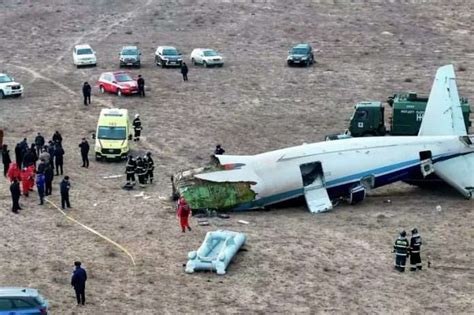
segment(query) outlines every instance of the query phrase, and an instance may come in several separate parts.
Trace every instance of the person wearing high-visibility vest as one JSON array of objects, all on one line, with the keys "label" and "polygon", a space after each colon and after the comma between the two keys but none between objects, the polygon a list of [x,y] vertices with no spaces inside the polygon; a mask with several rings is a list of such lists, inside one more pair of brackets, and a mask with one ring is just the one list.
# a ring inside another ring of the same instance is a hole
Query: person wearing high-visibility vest
[{"label": "person wearing high-visibility vest", "polygon": [[409,255],[409,243],[407,238],[406,237],[406,232],[402,231],[397,239],[394,244],[394,251],[396,255],[395,260],[395,267],[398,271],[403,272],[405,271],[406,260],[408,255]]},{"label": "person wearing high-visibility vest", "polygon": [[418,233],[418,231],[415,227],[411,232],[412,232],[412,236],[410,242],[410,266],[411,264],[410,271],[422,270],[421,256],[420,256],[422,241],[421,237]]}]

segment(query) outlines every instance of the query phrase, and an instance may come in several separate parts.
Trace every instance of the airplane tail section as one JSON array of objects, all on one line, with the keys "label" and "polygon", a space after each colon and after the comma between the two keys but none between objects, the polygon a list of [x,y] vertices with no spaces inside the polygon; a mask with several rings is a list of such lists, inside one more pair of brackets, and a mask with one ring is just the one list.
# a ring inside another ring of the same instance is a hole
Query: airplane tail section
[{"label": "airplane tail section", "polygon": [[435,77],[419,132],[418,136],[431,136],[454,135],[463,136],[467,134],[462,112],[460,101],[455,79],[454,69],[453,65],[446,65],[438,69]]}]

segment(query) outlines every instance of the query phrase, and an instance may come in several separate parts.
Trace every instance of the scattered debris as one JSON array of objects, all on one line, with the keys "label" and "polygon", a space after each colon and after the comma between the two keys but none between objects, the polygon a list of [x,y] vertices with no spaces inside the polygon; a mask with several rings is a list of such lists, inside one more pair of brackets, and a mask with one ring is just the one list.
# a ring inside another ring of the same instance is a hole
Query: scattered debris
[{"label": "scattered debris", "polygon": [[437,205],[436,208],[437,211],[440,212],[442,211],[442,207],[439,205]]},{"label": "scattered debris", "polygon": [[228,219],[231,217],[227,214],[221,213],[217,213],[217,217],[223,219]]},{"label": "scattered debris", "polygon": [[392,200],[388,199],[383,202],[385,203],[391,203],[391,201]]},{"label": "scattered debris", "polygon": [[134,195],[134,197],[144,197],[144,191],[142,191],[138,194]]},{"label": "scattered debris", "polygon": [[239,223],[247,225],[249,224],[249,222],[244,220],[238,220]]},{"label": "scattered debris", "polygon": [[152,197],[150,196],[144,196],[143,199],[146,200]]},{"label": "scattered debris", "polygon": [[209,226],[209,222],[206,220],[198,220],[198,225],[201,226]]},{"label": "scattered debris", "polygon": [[102,178],[107,179],[112,179],[119,178],[125,176],[122,174],[120,175],[115,175],[105,176]]}]

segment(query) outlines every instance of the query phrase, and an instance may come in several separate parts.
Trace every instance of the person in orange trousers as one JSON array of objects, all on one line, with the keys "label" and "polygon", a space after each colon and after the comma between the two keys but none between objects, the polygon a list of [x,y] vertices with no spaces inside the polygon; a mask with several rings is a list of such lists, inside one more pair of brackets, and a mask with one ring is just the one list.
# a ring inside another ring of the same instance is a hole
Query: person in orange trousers
[{"label": "person in orange trousers", "polygon": [[191,227],[189,225],[189,218],[192,214],[191,210],[189,206],[184,198],[180,198],[178,202],[177,218],[180,220],[180,224],[183,234],[186,230],[186,228],[190,231],[191,231]]},{"label": "person in orange trousers", "polygon": [[33,189],[34,183],[34,167],[30,166],[22,169],[20,175],[22,185],[22,189],[23,195],[27,197],[29,195],[29,191]]}]

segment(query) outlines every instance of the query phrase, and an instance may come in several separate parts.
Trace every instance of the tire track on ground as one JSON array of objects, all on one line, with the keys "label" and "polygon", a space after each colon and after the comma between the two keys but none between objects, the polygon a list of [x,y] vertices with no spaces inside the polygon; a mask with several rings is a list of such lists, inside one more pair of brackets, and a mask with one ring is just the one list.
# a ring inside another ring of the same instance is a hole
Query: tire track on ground
[{"label": "tire track on ground", "polygon": [[114,28],[121,24],[123,24],[135,16],[139,12],[146,11],[146,7],[148,7],[154,0],[148,0],[143,6],[139,5],[135,6],[135,8],[127,13],[124,17],[117,20],[111,24],[107,25],[106,27],[98,26],[91,30],[79,36],[75,40],[61,55],[56,58],[55,62],[48,65],[44,70],[46,71],[60,63],[64,59],[66,55],[70,53],[74,47],[76,45],[83,41],[84,38],[89,37],[95,35],[100,32],[104,32],[101,36],[93,38],[97,42],[99,42],[111,35],[114,31]]}]

